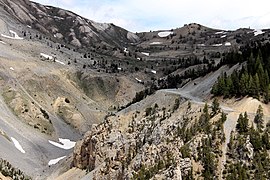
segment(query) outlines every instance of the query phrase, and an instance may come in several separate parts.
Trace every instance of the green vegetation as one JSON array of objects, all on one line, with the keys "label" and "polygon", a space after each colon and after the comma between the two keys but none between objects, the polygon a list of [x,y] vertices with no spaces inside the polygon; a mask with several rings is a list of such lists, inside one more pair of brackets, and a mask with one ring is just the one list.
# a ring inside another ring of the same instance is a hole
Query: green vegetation
[{"label": "green vegetation", "polygon": [[212,108],[212,116],[214,116],[219,113],[220,109],[218,99],[216,98],[214,98],[211,108]]},{"label": "green vegetation", "polygon": [[240,114],[238,120],[236,128],[237,128],[237,132],[231,135],[229,146],[227,162],[225,166],[227,168],[223,173],[224,177],[229,180],[240,179],[244,180],[247,179],[256,179],[260,180],[269,179],[270,175],[270,157],[269,153],[270,147],[270,143],[269,134],[270,130],[268,127],[264,128],[261,126],[263,121],[262,120],[263,114],[262,107],[259,106],[255,118],[257,123],[257,128],[256,130],[252,124],[251,128],[248,124],[249,120],[246,112],[244,115]]},{"label": "green vegetation", "polygon": [[206,179],[215,179],[214,175],[215,175],[216,168],[215,157],[213,151],[213,143],[211,139],[212,138],[207,138],[203,140],[202,141],[202,147],[200,149],[201,151],[199,153],[200,159],[202,160],[202,164],[204,168],[203,171],[202,176]]},{"label": "green vegetation", "polygon": [[208,106],[209,105],[205,104],[202,115],[200,116],[199,120],[199,124],[202,129],[206,134],[210,133],[210,127],[211,129],[210,120],[210,114],[208,110]]},{"label": "green vegetation", "polygon": [[0,171],[4,176],[9,177],[10,177],[15,180],[30,180],[31,178],[27,176],[20,170],[13,167],[12,166],[8,161],[1,159],[0,160]]},{"label": "green vegetation", "polygon": [[[243,68],[239,71],[235,71],[229,76],[225,73],[221,75],[216,83],[213,87],[211,93],[216,96],[223,96],[227,98],[235,96],[239,97],[248,95],[249,96],[256,98],[260,100],[264,100],[265,104],[269,102],[270,94],[270,83],[269,79],[270,65],[270,55],[269,51],[270,45],[268,42],[266,45],[252,48],[247,48],[242,54],[234,53],[229,54],[225,59],[223,59],[222,63],[235,63],[240,62],[247,61],[247,64],[243,66]],[[232,60],[228,59],[231,58]]]},{"label": "green vegetation", "polygon": [[243,117],[242,113],[240,114],[238,119],[237,122],[236,128],[237,130],[240,134],[247,133],[248,131],[248,120],[249,122],[247,115],[247,113],[245,112]]},{"label": "green vegetation", "polygon": [[134,174],[133,179],[140,180],[147,180],[151,179],[154,175],[158,174],[159,171],[166,168],[166,169],[170,167],[171,166],[175,166],[175,161],[173,155],[169,152],[167,152],[164,156],[160,157],[160,160],[155,165],[148,167],[147,167],[144,165],[141,166],[139,170],[138,170],[136,174]]},{"label": "green vegetation", "polygon": [[187,145],[185,145],[181,147],[180,150],[181,153],[183,158],[190,158],[191,157],[190,150]]},{"label": "green vegetation", "polygon": [[259,106],[256,113],[254,120],[254,121],[257,125],[258,130],[262,131],[262,130],[264,127],[263,112],[262,106],[260,104]]},{"label": "green vegetation", "polygon": [[[201,114],[198,121],[196,120],[191,123],[191,119],[186,117],[183,119],[183,123],[181,127],[177,126],[177,133],[184,141],[185,145],[180,148],[181,153],[183,158],[191,158],[197,163],[201,164],[203,168],[201,171],[197,171],[196,176],[197,177],[193,177],[194,173],[193,169],[187,176],[182,179],[191,179],[204,177],[202,178],[207,179],[217,179],[217,171],[218,157],[221,156],[221,150],[220,152],[219,147],[224,141],[225,136],[223,130],[223,125],[227,118],[225,113],[220,112],[219,104],[217,99],[215,99],[210,111],[208,106],[209,105],[205,104]],[[194,140],[198,141],[198,137],[201,140],[196,148],[196,151],[190,149],[190,144],[194,144]],[[216,115],[220,114],[220,118],[215,122],[211,122],[211,118],[214,114]]]}]

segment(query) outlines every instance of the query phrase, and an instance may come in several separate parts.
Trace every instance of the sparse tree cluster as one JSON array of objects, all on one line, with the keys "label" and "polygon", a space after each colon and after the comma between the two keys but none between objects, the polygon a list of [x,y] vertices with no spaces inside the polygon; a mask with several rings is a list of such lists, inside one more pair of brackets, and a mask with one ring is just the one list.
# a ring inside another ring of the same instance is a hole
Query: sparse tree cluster
[{"label": "sparse tree cluster", "polygon": [[270,149],[269,128],[264,128],[263,123],[263,111],[261,106],[259,106],[256,113],[254,120],[256,127],[252,124],[251,126],[249,123],[249,119],[247,113],[241,114],[239,116],[236,127],[237,133],[231,134],[228,153],[228,160],[225,166],[225,170],[223,172],[224,178],[232,180],[235,179],[259,179],[261,180],[265,179],[269,179],[270,175],[270,160],[269,151]]},{"label": "sparse tree cluster", "polygon": [[0,160],[0,171],[4,176],[9,177],[10,177],[15,180],[30,180],[31,178],[27,176],[20,170],[13,167],[12,166],[8,161],[1,159]]}]

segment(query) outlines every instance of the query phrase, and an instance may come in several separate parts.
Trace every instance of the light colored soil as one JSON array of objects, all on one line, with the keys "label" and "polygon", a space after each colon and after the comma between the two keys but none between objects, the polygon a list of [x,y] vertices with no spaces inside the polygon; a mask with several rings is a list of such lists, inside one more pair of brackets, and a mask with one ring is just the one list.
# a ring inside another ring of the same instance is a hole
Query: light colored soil
[{"label": "light colored soil", "polygon": [[55,180],[70,180],[68,179],[77,180],[82,179],[86,174],[87,173],[83,170],[77,168],[73,168],[71,169],[65,173],[56,178]]}]

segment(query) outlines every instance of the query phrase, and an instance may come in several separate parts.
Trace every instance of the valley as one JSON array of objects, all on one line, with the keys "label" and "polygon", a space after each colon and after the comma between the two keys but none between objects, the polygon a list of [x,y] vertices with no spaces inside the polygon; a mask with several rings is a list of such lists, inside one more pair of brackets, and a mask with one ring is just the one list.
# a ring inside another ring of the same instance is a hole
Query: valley
[{"label": "valley", "polygon": [[[224,179],[240,178],[234,174],[241,172],[247,180],[260,176],[269,178],[269,128],[270,114],[268,100],[269,81],[263,79],[268,76],[268,52],[270,33],[268,29],[259,30],[244,28],[233,31],[214,29],[195,23],[188,24],[176,29],[134,33],[112,24],[95,22],[68,11],[56,7],[46,6],[26,0],[0,0],[0,179],[10,178],[15,179]],[[237,86],[233,87],[233,80],[247,86],[246,94]],[[245,72],[245,67],[252,69]],[[250,68],[252,63],[257,65]],[[240,168],[247,169],[246,173]],[[256,169],[260,170],[259,176]]]}]

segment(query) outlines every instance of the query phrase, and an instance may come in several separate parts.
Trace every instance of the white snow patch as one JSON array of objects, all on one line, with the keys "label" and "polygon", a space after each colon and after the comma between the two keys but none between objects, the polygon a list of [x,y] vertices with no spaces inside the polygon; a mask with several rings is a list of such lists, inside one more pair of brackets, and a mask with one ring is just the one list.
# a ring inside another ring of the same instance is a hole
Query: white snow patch
[{"label": "white snow patch", "polygon": [[53,18],[61,20],[65,20],[63,19],[65,18],[57,16],[53,16]]},{"label": "white snow patch", "polygon": [[11,139],[13,143],[18,150],[23,153],[25,153],[25,151],[20,144],[15,138],[11,137]]},{"label": "white snow patch", "polygon": [[152,70],[150,71],[154,74],[158,73],[156,72],[158,71]]},{"label": "white snow patch", "polygon": [[54,61],[63,65],[65,65],[65,63],[58,60],[56,60]]},{"label": "white snow patch", "polygon": [[10,36],[2,34],[1,35],[1,36],[9,39],[21,40],[24,38],[19,37],[18,34],[14,31],[10,30],[10,33],[14,36]]},{"label": "white snow patch", "polygon": [[227,33],[223,31],[219,31],[221,32],[217,32],[214,34],[222,34]]},{"label": "white snow patch", "polygon": [[73,148],[75,146],[76,142],[74,142],[68,139],[65,139],[59,138],[59,141],[60,143],[52,141],[49,140],[49,143],[53,145],[62,149],[68,150]]},{"label": "white snow patch", "polygon": [[158,36],[164,38],[162,37],[166,37],[170,35],[171,34],[173,34],[173,32],[169,31],[163,31],[165,32],[160,32],[159,31]]},{"label": "white snow patch", "polygon": [[14,71],[14,68],[12,67],[10,67],[10,70]]},{"label": "white snow patch", "polygon": [[228,35],[223,35],[219,38],[224,38]]},{"label": "white snow patch", "polygon": [[15,39],[22,40],[24,38],[19,37],[17,33],[14,31],[10,30],[10,33],[13,34]]},{"label": "white snow patch", "polygon": [[123,69],[119,67],[117,69],[121,71]]},{"label": "white snow patch", "polygon": [[222,44],[215,44],[211,46],[217,47],[222,46]]},{"label": "white snow patch", "polygon": [[124,48],[124,52],[127,53],[129,53],[129,51],[127,51],[127,48]]},{"label": "white snow patch", "polygon": [[137,60],[141,60],[142,59],[138,57]]},{"label": "white snow patch", "polygon": [[254,36],[257,36],[261,34],[262,34],[266,33],[264,32],[260,29],[256,30],[254,30]]},{"label": "white snow patch", "polygon": [[7,44],[3,41],[0,41],[0,43],[5,44]]},{"label": "white snow patch", "polygon": [[161,42],[154,42],[150,43],[150,45],[158,45],[163,43]]},{"label": "white snow patch", "polygon": [[142,52],[140,53],[146,56],[149,56],[150,54],[145,52]]},{"label": "white snow patch", "polygon": [[61,157],[58,157],[60,158],[50,160],[48,163],[48,165],[52,165],[56,164],[61,160],[67,157],[65,156]]},{"label": "white snow patch", "polygon": [[231,46],[231,43],[230,42],[226,42],[225,45],[226,46]]},{"label": "white snow patch", "polygon": [[207,46],[204,44],[198,44],[198,46]]},{"label": "white snow patch", "polygon": [[135,78],[137,81],[141,83],[143,81],[137,78]]},{"label": "white snow patch", "polygon": [[41,56],[47,59],[52,60],[53,58],[53,57],[44,53],[40,53]]},{"label": "white snow patch", "polygon": [[26,26],[31,29],[32,27],[29,25]]}]

